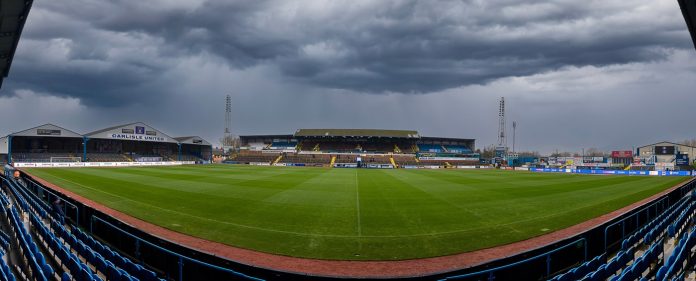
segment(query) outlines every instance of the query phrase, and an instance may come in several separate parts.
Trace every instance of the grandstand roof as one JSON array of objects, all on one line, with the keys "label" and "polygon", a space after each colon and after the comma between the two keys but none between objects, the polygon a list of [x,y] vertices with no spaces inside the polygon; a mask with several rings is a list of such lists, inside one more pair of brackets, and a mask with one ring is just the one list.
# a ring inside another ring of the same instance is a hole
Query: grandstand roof
[{"label": "grandstand roof", "polygon": [[17,137],[21,136],[32,137],[53,137],[76,138],[80,138],[84,137],[80,134],[70,130],[51,124],[45,124],[40,126],[39,126],[28,129],[10,134],[10,136]]},{"label": "grandstand roof", "polygon": [[392,130],[370,129],[298,129],[295,134],[296,137],[373,137],[396,138],[421,138],[417,131],[409,130]]},{"label": "grandstand roof", "polygon": [[475,141],[475,139],[454,138],[442,137],[426,137],[424,136],[420,138],[423,141],[435,140],[440,141]]},{"label": "grandstand roof", "polygon": [[694,146],[683,144],[673,142],[669,141],[661,141],[663,142],[659,142],[651,144],[641,146],[637,147],[638,149],[652,146],[666,144],[672,144],[672,145],[688,147],[696,148],[696,146]]},{"label": "grandstand roof", "polygon": [[272,135],[240,135],[239,137],[243,139],[245,138],[250,139],[248,138],[263,139],[271,139],[275,138],[282,139],[290,139],[294,137],[293,135],[289,134],[274,134]]},{"label": "grandstand roof", "polygon": [[691,34],[692,40],[696,48],[696,1],[692,0],[678,0],[680,6],[688,28]]},{"label": "grandstand roof", "polygon": [[3,0],[0,6],[0,80],[0,88],[2,85],[3,79],[8,76],[10,67],[27,17],[33,2],[32,0]]},{"label": "grandstand roof", "polygon": [[89,138],[96,139],[113,139],[124,140],[143,141],[154,142],[177,143],[179,142],[177,140],[158,130],[142,122],[136,122],[127,124],[114,126],[92,132],[84,135]]},{"label": "grandstand roof", "polygon": [[211,146],[211,143],[210,143],[198,136],[189,136],[185,137],[177,137],[173,139],[175,139],[180,143],[185,144],[202,145],[207,146]]}]

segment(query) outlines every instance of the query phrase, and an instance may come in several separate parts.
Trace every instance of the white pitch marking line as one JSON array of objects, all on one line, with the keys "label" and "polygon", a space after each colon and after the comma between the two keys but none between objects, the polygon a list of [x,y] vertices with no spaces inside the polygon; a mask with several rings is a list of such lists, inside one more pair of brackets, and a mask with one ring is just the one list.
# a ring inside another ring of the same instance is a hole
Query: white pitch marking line
[{"label": "white pitch marking line", "polygon": [[361,218],[359,192],[358,173],[358,169],[355,169],[355,176],[356,194],[356,198],[357,224],[358,236],[362,236],[361,225]]}]

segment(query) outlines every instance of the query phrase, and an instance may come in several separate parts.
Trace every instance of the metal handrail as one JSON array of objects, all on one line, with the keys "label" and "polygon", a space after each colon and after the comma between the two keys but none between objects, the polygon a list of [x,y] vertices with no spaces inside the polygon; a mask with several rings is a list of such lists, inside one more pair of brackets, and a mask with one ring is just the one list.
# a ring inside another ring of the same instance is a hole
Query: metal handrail
[{"label": "metal handrail", "polygon": [[120,228],[105,220],[93,215],[90,222],[90,233],[92,230],[92,222],[96,221],[101,222],[113,228],[130,237],[136,239],[140,243],[144,243],[156,249],[161,251],[175,256],[179,258],[179,276],[178,280],[181,281],[183,280],[183,264],[184,260],[192,262],[197,264],[215,269],[229,273],[237,276],[251,280],[260,281],[265,281],[259,278],[250,276],[240,272],[227,268],[215,265],[202,261],[177,253],[165,248],[143,239],[127,231]]},{"label": "metal handrail", "polygon": [[488,273],[493,274],[497,271],[506,269],[546,256],[547,260],[547,276],[550,275],[550,255],[559,251],[578,244],[578,243],[583,242],[584,248],[585,261],[587,258],[587,242],[585,238],[580,238],[561,247],[556,248],[550,251],[519,261],[509,264],[503,265],[493,268],[470,273],[442,278],[440,281],[449,280],[459,279]]}]

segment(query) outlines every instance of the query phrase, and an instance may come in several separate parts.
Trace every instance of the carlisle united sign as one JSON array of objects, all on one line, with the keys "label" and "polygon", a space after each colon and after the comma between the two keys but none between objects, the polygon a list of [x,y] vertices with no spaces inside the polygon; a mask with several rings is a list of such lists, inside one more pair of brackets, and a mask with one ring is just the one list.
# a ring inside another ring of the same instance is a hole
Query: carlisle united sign
[{"label": "carlisle united sign", "polygon": [[147,141],[164,142],[166,138],[162,137],[153,136],[145,135],[127,134],[123,134],[113,133],[115,134],[111,134],[111,138],[114,139],[132,140],[141,141]]}]

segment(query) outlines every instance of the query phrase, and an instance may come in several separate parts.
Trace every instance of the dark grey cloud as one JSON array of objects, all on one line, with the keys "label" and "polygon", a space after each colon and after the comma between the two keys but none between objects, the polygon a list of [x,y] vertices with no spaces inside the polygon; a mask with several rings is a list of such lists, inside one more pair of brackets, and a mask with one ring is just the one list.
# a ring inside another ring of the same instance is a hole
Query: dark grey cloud
[{"label": "dark grey cloud", "polygon": [[[137,97],[161,98],[152,85],[179,59],[203,53],[218,56],[232,68],[243,69],[260,65],[277,67],[288,81],[314,87],[372,93],[428,93],[474,84],[485,84],[504,77],[532,75],[571,66],[601,66],[660,60],[665,58],[665,49],[691,47],[676,3],[662,9],[646,10],[642,1],[557,1],[550,3],[502,0],[484,1],[235,1],[122,1],[68,0],[58,2],[37,1],[23,40],[45,42],[59,38],[69,40],[69,53],[54,65],[33,59],[41,46],[26,46],[19,53],[19,62],[13,72],[22,77],[8,87],[31,87],[40,91],[81,98],[88,104],[113,105],[127,103]],[[131,50],[132,57],[113,55],[123,48]]]},{"label": "dark grey cloud", "polygon": [[[443,1],[337,0],[265,0],[261,1],[197,0],[65,0],[61,1],[35,0],[10,72],[0,92],[0,133],[50,122],[83,132],[120,123],[144,121],[173,135],[199,134],[215,143],[223,129],[223,95],[233,95],[233,133],[290,133],[301,127],[358,127],[420,130],[424,135],[476,138],[480,147],[495,141],[498,96],[508,96],[510,117],[520,123],[518,146],[544,151],[590,146],[624,148],[627,143],[647,143],[663,139],[678,140],[690,137],[695,128],[685,107],[693,103],[693,90],[696,86],[696,56],[677,3],[671,0],[593,1],[561,0],[552,2],[499,0]],[[653,128],[651,132],[616,123],[637,112],[647,113],[639,128]],[[598,141],[596,135],[608,136]]]}]

